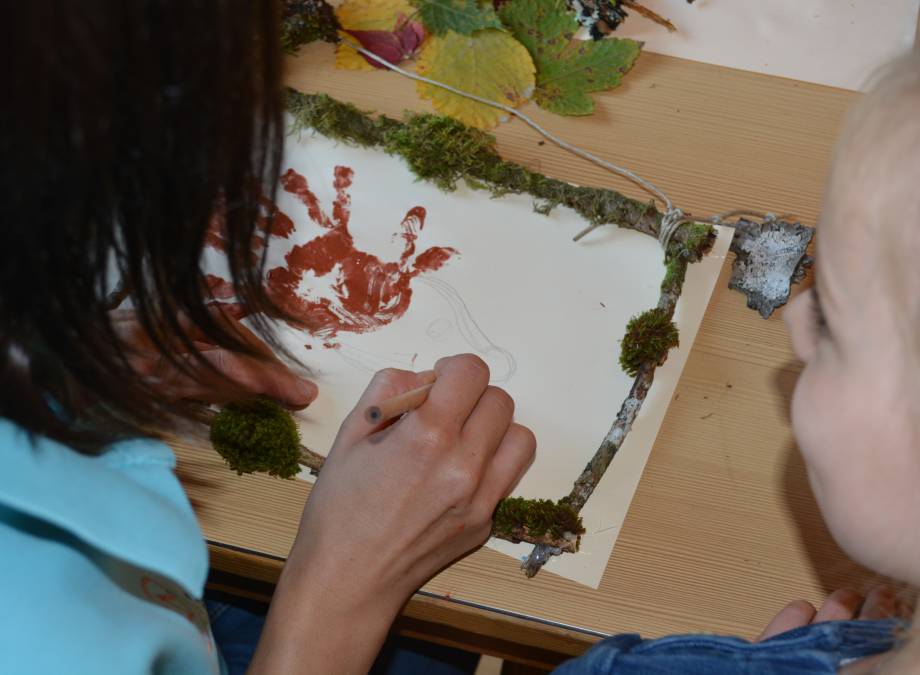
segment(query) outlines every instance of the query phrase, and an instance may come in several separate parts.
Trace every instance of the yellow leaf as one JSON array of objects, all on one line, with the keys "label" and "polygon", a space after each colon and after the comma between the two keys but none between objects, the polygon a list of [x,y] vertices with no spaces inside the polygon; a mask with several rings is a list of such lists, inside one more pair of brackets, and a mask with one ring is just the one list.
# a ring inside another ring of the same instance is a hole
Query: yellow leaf
[{"label": "yellow leaf", "polygon": [[335,10],[336,16],[343,29],[350,30],[391,30],[395,26],[400,15],[410,17],[415,13],[415,9],[408,0],[347,0]]},{"label": "yellow leaf", "polygon": [[[417,61],[417,73],[476,95],[514,107],[523,103],[532,95],[535,83],[535,68],[527,49],[511,35],[502,30],[486,29],[465,36],[449,30],[444,36],[429,36]],[[506,112],[471,100],[419,81],[417,87],[420,97],[431,100],[436,110],[470,125],[483,129],[492,128],[508,116]]]},{"label": "yellow leaf", "polygon": [[[341,27],[347,30],[362,31],[381,30],[388,31],[393,29],[400,16],[408,17],[414,14],[416,10],[408,0],[347,0],[334,10]],[[335,66],[340,69],[361,70],[376,70],[362,56],[349,46],[340,42],[337,46]],[[340,31],[339,36],[354,42],[354,39]]]},{"label": "yellow leaf", "polygon": [[[343,42],[337,44],[335,52],[335,67],[339,69],[358,70],[362,70],[371,71],[375,69],[359,53]],[[340,38],[352,40],[349,35],[339,30]]]}]

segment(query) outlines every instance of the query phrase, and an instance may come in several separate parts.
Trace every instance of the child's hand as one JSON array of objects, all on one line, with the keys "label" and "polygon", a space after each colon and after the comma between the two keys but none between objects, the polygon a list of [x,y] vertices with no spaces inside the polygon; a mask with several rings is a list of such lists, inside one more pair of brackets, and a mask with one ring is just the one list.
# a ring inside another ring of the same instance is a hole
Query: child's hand
[{"label": "child's hand", "polygon": [[806,600],[792,602],[780,611],[769,623],[757,641],[763,641],[793,629],[812,624],[830,621],[880,619],[900,616],[902,612],[898,599],[893,589],[887,586],[877,586],[871,590],[865,598],[857,592],[847,589],[838,590],[830,595],[818,611]]},{"label": "child's hand", "polygon": [[191,371],[183,372],[159,353],[131,310],[115,310],[109,313],[113,328],[126,347],[128,361],[139,375],[147,380],[167,400],[189,399],[221,404],[248,395],[266,395],[294,409],[304,408],[314,400],[317,394],[316,384],[297,376],[280,361],[263,341],[231,315],[214,306],[211,311],[216,320],[254,349],[258,356],[240,354],[218,347],[190,322],[180,317],[180,323],[204,358],[215,370],[211,371],[190,356],[177,339],[171,345],[178,361]]},{"label": "child's hand", "polygon": [[[393,619],[410,594],[445,566],[486,540],[491,530],[491,516],[499,500],[509,494],[533,459],[536,441],[528,428],[512,423],[513,401],[503,390],[488,386],[489,368],[476,356],[464,355],[439,360],[434,369],[438,377],[424,404],[384,430],[373,427],[364,418],[365,407],[421,385],[419,374],[389,369],[377,374],[340,431],[304,511],[300,530],[280,580],[269,621],[269,633],[301,635],[301,649],[309,649],[314,672],[361,672],[369,666]],[[289,643],[282,662],[281,641],[270,640],[272,647],[260,647],[255,672],[282,673],[299,662]]]}]

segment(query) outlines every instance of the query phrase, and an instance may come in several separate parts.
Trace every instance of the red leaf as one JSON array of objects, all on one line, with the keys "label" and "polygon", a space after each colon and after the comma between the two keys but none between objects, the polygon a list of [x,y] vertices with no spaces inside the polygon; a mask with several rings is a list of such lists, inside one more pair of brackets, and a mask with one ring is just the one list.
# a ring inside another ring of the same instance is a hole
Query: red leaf
[{"label": "red leaf", "polygon": [[[404,17],[400,16],[392,31],[374,30],[345,30],[348,34],[355,38],[363,47],[389,62],[395,64],[412,57],[425,37],[424,29],[421,23],[416,21],[406,21]],[[381,64],[362,55],[369,64],[377,68],[386,68]]]}]

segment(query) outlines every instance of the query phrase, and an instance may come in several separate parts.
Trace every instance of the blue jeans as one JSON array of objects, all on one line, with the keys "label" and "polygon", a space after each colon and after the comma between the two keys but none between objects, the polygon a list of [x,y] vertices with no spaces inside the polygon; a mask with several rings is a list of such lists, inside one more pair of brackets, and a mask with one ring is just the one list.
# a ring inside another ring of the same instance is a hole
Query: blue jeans
[{"label": "blue jeans", "polygon": [[[371,670],[371,675],[467,675],[475,672],[480,655],[406,638],[393,637],[386,642]],[[264,625],[265,614],[262,609],[228,603],[212,599],[206,599],[211,628],[219,651],[228,669],[228,675],[244,675],[253,655]]]},{"label": "blue jeans", "polygon": [[700,635],[670,636],[655,640],[644,640],[638,635],[620,635],[605,639],[579,658],[566,662],[555,671],[553,675],[835,675],[841,666],[851,661],[888,651],[897,646],[899,636],[907,626],[895,620],[820,623],[793,630],[760,643],[752,643],[736,638]]}]

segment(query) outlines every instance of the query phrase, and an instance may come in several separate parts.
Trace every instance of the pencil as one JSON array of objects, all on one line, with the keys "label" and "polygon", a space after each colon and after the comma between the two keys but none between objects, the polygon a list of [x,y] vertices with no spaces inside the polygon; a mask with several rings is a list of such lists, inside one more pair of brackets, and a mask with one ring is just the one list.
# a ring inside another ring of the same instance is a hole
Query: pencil
[{"label": "pencil", "polygon": [[432,381],[422,386],[385,400],[378,404],[370,406],[365,410],[365,419],[372,424],[380,424],[402,415],[422,405],[427,398],[429,391],[434,385],[434,373],[430,371]]}]

